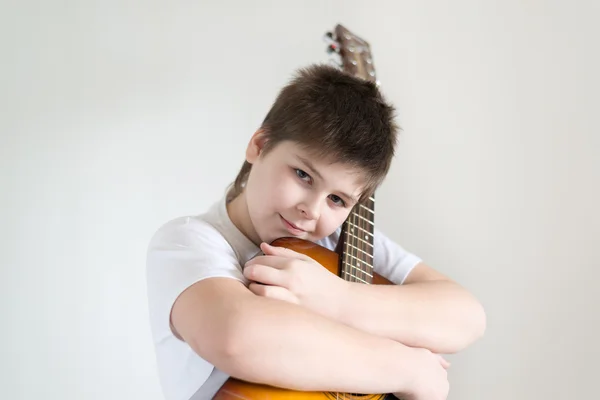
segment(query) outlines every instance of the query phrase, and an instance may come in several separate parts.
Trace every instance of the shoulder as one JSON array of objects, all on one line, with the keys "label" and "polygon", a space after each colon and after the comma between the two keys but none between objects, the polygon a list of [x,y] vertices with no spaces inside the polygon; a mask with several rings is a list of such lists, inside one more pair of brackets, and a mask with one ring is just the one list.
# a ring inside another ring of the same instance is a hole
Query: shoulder
[{"label": "shoulder", "polygon": [[169,220],[158,227],[151,237],[148,249],[150,251],[170,246],[175,246],[179,247],[196,245],[201,244],[208,244],[217,245],[226,243],[226,241],[216,228],[199,216],[183,216]]},{"label": "shoulder", "polygon": [[158,228],[152,237],[147,250],[146,265],[146,289],[152,329],[157,338],[163,338],[172,336],[170,328],[170,316],[171,310],[177,298],[187,289],[196,283],[213,277],[229,278],[248,286],[248,281],[243,275],[241,266],[235,252],[219,231],[207,222],[197,217],[180,217],[169,221]]},{"label": "shoulder", "polygon": [[227,271],[229,275],[233,274],[237,278],[242,279],[239,263],[235,251],[219,230],[199,216],[185,216],[172,219],[160,226],[152,236],[147,249],[147,273],[162,275],[167,273],[172,274],[181,274],[186,270],[189,276],[197,277]]}]

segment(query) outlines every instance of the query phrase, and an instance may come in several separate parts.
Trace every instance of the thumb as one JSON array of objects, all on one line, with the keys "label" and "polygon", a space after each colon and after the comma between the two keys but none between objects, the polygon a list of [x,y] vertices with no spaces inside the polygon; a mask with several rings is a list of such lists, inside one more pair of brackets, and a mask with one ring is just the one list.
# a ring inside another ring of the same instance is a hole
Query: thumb
[{"label": "thumb", "polygon": [[262,242],[260,246],[260,248],[263,252],[264,254],[269,255],[273,255],[278,253],[278,248],[269,244],[265,242]]}]

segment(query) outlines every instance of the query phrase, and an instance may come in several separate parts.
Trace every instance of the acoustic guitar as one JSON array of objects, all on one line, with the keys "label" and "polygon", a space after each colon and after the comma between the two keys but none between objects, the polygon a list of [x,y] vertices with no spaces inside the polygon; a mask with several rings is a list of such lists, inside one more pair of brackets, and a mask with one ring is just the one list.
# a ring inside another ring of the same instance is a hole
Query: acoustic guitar
[{"label": "acoustic guitar", "polygon": [[[271,243],[275,246],[282,246],[304,254],[314,259],[330,271],[346,280],[368,284],[393,284],[389,280],[373,272],[374,199],[373,195],[366,202],[355,206],[344,223],[336,250],[332,251],[309,241],[291,237],[279,238]],[[372,400],[397,399],[391,394],[361,394],[326,392],[306,392],[290,390],[242,381],[232,377],[226,381],[213,398],[215,400],[285,400],[351,399]],[[375,71],[369,44],[338,23],[333,32],[326,33],[325,39],[328,43],[327,50],[333,57],[332,61],[345,72],[366,80],[375,81]]]}]

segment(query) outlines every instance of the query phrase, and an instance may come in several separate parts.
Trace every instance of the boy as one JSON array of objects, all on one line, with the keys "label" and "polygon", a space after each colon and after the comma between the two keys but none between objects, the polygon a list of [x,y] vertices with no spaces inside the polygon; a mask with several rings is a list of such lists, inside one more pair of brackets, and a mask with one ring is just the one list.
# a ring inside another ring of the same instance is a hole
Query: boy
[{"label": "boy", "polygon": [[295,236],[334,250],[344,221],[355,205],[372,195],[387,173],[393,156],[397,132],[393,119],[394,108],[386,103],[374,84],[350,76],[328,66],[313,66],[299,71],[294,80],[281,91],[259,130],[249,140],[244,164],[228,193],[203,215],[177,218],[163,225],[152,238],[148,251],[147,270],[150,318],[162,387],[168,400],[210,399],[229,376],[288,389],[364,393],[394,393],[407,399],[444,400],[448,393],[447,362],[437,354],[457,352],[484,334],[485,318],[481,305],[468,292],[409,253],[376,229],[374,236],[374,270],[397,285],[367,285],[344,281],[301,253],[267,245],[281,236]]}]

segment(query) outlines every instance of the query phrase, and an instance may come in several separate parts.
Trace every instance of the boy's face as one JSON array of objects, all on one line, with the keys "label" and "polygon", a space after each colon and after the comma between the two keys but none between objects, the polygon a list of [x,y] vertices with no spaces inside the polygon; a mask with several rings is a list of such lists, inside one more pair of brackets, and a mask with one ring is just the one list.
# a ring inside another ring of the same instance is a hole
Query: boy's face
[{"label": "boy's face", "polygon": [[255,243],[270,242],[282,236],[292,236],[311,241],[319,240],[331,234],[344,222],[362,191],[361,172],[341,164],[331,164],[326,160],[315,159],[299,146],[291,142],[282,142],[263,156],[262,148],[265,140],[259,131],[251,140],[246,153],[247,161],[253,164],[244,193],[247,209],[247,217],[252,223],[247,224],[249,232],[245,232]]}]

